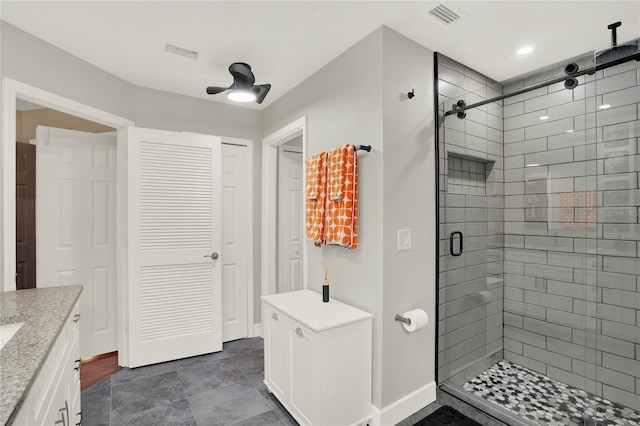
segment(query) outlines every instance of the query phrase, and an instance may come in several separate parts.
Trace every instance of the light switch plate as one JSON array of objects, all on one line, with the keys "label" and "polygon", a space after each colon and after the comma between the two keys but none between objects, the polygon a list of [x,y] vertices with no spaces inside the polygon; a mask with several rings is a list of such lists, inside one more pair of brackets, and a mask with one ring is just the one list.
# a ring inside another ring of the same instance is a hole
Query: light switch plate
[{"label": "light switch plate", "polygon": [[406,250],[410,250],[412,247],[412,238],[411,229],[402,229],[397,231],[397,251]]}]

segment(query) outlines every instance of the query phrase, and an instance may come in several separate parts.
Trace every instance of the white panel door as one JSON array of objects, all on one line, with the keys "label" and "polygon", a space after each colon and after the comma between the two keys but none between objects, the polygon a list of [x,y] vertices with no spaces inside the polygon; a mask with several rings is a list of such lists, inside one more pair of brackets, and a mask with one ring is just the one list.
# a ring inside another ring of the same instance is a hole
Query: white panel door
[{"label": "white panel door", "polygon": [[288,292],[302,289],[302,270],[303,206],[302,192],[303,180],[303,170],[302,153],[295,148],[281,147],[279,158],[279,210],[278,214],[279,236],[279,257],[278,292]]},{"label": "white panel door", "polygon": [[36,172],[36,256],[38,287],[77,284],[85,286],[80,298],[80,309],[82,316],[80,331],[80,354],[82,359],[117,350],[116,259],[116,136],[90,133],[38,126],[37,131]]},{"label": "white panel door", "polygon": [[128,297],[129,367],[135,367],[222,350],[221,303],[221,278],[222,262],[219,256],[221,249],[221,141],[219,137],[129,127],[126,132],[128,151],[128,240],[129,248],[128,271]]},{"label": "white panel door", "polygon": [[222,147],[222,222],[223,226],[222,241],[222,321],[223,342],[248,337],[247,319],[248,301],[248,232],[252,232],[247,226],[249,192],[248,187],[248,150],[246,146],[234,145],[224,143]]}]

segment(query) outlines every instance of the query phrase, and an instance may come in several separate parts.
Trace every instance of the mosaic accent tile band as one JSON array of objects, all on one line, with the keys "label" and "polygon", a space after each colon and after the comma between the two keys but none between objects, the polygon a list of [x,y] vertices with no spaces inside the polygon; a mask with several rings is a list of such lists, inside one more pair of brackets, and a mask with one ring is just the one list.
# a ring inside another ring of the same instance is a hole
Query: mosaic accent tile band
[{"label": "mosaic accent tile band", "polygon": [[502,360],[476,377],[464,384],[464,389],[506,409],[514,414],[543,426],[585,425],[585,417],[591,418],[590,425],[594,419],[597,425],[640,426],[640,412],[560,382],[509,361]]}]

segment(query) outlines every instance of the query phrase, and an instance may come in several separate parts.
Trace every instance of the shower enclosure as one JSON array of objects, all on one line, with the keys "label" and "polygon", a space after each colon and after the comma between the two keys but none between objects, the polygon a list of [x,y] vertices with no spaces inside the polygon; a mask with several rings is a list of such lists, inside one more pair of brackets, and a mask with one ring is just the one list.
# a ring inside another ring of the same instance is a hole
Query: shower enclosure
[{"label": "shower enclosure", "polygon": [[509,424],[577,425],[640,425],[640,169],[640,68],[639,39],[600,54],[593,52],[499,83],[442,55],[436,54],[436,80],[438,97],[439,201],[438,346],[437,378],[440,389]]}]

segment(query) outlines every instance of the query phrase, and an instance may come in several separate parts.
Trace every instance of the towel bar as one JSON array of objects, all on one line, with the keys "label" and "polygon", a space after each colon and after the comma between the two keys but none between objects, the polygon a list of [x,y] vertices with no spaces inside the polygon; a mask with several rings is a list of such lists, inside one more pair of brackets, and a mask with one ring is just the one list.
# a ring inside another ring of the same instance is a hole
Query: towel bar
[{"label": "towel bar", "polygon": [[371,151],[371,145],[356,145],[354,146],[356,151],[359,150],[363,150],[369,152]]},{"label": "towel bar", "polygon": [[410,326],[411,324],[411,319],[407,318],[404,317],[398,314],[395,315],[395,320],[401,322],[402,322]]}]

